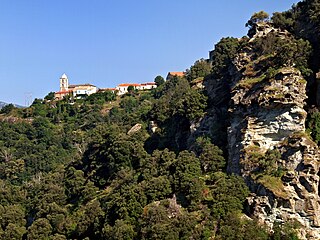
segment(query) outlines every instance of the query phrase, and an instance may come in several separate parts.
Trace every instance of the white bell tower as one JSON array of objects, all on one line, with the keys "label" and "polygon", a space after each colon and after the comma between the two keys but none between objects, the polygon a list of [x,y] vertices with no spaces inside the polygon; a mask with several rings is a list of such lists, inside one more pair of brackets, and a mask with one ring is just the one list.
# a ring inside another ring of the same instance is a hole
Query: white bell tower
[{"label": "white bell tower", "polygon": [[68,78],[66,74],[65,73],[61,76],[60,81],[60,89],[61,93],[63,91],[68,91],[68,86],[69,86],[68,82]]}]

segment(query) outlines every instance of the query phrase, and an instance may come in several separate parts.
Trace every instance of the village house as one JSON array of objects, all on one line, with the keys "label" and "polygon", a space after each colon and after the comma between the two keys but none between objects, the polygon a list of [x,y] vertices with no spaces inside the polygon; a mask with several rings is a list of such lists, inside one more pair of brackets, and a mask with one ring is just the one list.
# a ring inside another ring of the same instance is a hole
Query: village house
[{"label": "village house", "polygon": [[134,83],[129,83],[119,84],[116,88],[118,91],[117,95],[122,95],[128,92],[128,87],[131,86],[135,89],[138,90],[149,90],[157,87],[157,86],[154,82],[151,82],[147,83],[138,84]]},{"label": "village house", "polygon": [[149,90],[157,87],[156,83],[152,82],[144,83],[140,84],[134,83],[128,83],[120,84],[115,88],[102,88],[100,89],[95,86],[91,84],[83,84],[69,85],[68,78],[66,74],[63,74],[60,79],[60,89],[59,91],[55,93],[55,100],[60,100],[64,98],[66,96],[71,96],[74,98],[80,98],[84,96],[88,96],[95,93],[100,92],[111,91],[116,94],[118,95],[122,95],[128,92],[128,87],[131,86],[135,89],[138,90]]},{"label": "village house", "polygon": [[117,89],[115,88],[100,88],[99,87],[98,92],[102,92],[111,91],[112,93],[116,93],[117,91]]},{"label": "village house", "polygon": [[185,72],[169,72],[166,78],[166,80],[169,80],[173,78],[174,77],[184,77],[185,76]]}]

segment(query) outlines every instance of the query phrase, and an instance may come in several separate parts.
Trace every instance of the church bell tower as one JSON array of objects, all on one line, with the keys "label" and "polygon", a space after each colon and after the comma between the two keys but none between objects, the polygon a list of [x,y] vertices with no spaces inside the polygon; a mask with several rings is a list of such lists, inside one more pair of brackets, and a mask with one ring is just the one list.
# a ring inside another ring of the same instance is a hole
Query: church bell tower
[{"label": "church bell tower", "polygon": [[61,92],[66,91],[68,91],[68,85],[69,87],[67,75],[65,73],[61,76],[60,81],[60,90]]}]

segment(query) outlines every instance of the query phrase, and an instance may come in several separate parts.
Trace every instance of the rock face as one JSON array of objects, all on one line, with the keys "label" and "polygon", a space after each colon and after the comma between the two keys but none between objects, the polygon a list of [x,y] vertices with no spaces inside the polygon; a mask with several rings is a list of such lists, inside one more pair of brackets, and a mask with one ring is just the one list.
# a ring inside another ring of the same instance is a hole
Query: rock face
[{"label": "rock face", "polygon": [[262,81],[249,88],[241,85],[241,81],[250,81],[247,79],[242,79],[232,92],[231,102],[229,110],[230,116],[230,126],[228,130],[229,162],[228,166],[229,172],[245,174],[241,169],[240,162],[243,152],[242,150],[254,145],[264,152],[269,149],[273,149],[277,144],[294,133],[305,131],[305,123],[306,113],[303,108],[305,99],[307,98],[305,89],[306,82],[298,71],[293,68],[285,68],[279,70],[275,77],[266,81]]},{"label": "rock face", "polygon": [[126,133],[129,135],[131,135],[141,130],[142,126],[141,124],[136,124]]},{"label": "rock face", "polygon": [[[256,217],[263,223],[267,224],[271,229],[275,222],[283,223],[293,221],[298,222],[301,226],[299,234],[302,239],[320,239],[320,219],[319,172],[320,154],[318,148],[305,133],[306,112],[304,108],[307,97],[306,92],[306,82],[299,71],[293,66],[284,67],[279,69],[270,77],[260,73],[249,73],[248,69],[254,70],[254,64],[258,65],[261,60],[249,49],[238,54],[234,62],[234,66],[237,72],[233,80],[230,80],[231,93],[229,107],[229,123],[227,139],[228,153],[228,171],[243,176],[253,194],[248,198],[247,209],[248,216]],[[259,159],[263,159],[268,150],[278,151],[279,155],[274,164],[275,171],[280,169],[282,174],[272,174],[261,170]],[[262,32],[255,32],[254,37],[258,38],[276,30],[267,29],[263,26]],[[278,32],[284,36],[287,34]]]},{"label": "rock face", "polygon": [[301,227],[299,231],[301,239],[320,239],[320,213],[319,190],[319,152],[318,147],[305,136],[293,135],[286,140],[283,144],[277,144],[281,154],[282,160],[278,162],[287,172],[282,176],[280,189],[252,183],[251,187],[254,193],[248,200],[248,212],[270,227],[276,222],[280,223],[294,221],[298,223]]},{"label": "rock face", "polygon": [[[223,79],[205,79],[204,84],[209,97],[209,108],[206,116],[194,128],[191,136],[195,138],[198,135],[210,135],[213,143],[228,150],[228,172],[243,176],[252,193],[248,199],[246,209],[248,216],[257,218],[261,223],[265,223],[271,229],[275,223],[298,222],[300,227],[299,234],[302,239],[320,239],[320,214],[319,179],[320,153],[316,144],[309,138],[305,132],[306,111],[304,109],[307,100],[306,87],[306,82],[300,72],[294,65],[289,63],[278,69],[274,69],[273,74],[267,74],[267,68],[262,68],[268,60],[268,56],[258,55],[253,47],[256,39],[264,37],[269,34],[275,34],[281,38],[285,38],[289,36],[288,32],[273,28],[268,24],[262,24],[251,30],[247,44],[237,55],[228,71],[227,77]],[[270,150],[279,154],[271,160],[265,157]],[[261,164],[272,166],[272,172],[262,169]]]}]

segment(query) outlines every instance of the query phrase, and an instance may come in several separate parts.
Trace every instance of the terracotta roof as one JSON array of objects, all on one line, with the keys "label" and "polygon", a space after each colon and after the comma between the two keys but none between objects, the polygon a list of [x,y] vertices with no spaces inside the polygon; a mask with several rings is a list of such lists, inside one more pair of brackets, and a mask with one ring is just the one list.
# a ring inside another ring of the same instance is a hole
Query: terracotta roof
[{"label": "terracotta roof", "polygon": [[99,91],[109,91],[107,90],[114,91],[118,89],[115,88],[100,88]]},{"label": "terracotta roof", "polygon": [[183,72],[169,72],[168,75],[182,77],[186,74]]},{"label": "terracotta roof", "polygon": [[153,82],[147,82],[149,83],[144,83],[140,84],[143,86],[150,85],[155,85],[157,84]]},{"label": "terracotta roof", "polygon": [[79,84],[69,85],[69,88],[73,88],[83,86],[91,86],[96,87],[94,85],[87,83],[85,84]]},{"label": "terracotta roof", "polygon": [[131,83],[125,83],[123,84],[119,84],[118,87],[122,87],[135,86],[141,86],[141,84]]},{"label": "terracotta roof", "polygon": [[69,91],[61,91],[54,93],[57,94],[61,94],[72,93],[72,90],[67,90]]}]

